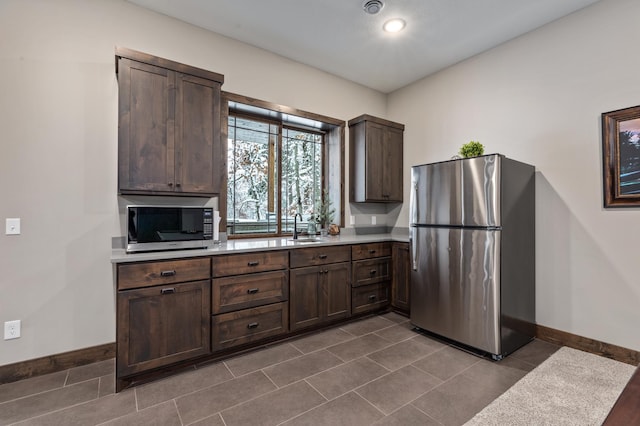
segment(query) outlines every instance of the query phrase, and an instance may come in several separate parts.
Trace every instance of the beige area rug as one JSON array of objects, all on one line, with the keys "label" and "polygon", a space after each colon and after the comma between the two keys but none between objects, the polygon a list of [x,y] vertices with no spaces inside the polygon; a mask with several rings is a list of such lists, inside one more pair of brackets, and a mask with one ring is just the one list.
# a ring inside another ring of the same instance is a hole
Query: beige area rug
[{"label": "beige area rug", "polygon": [[548,425],[601,425],[620,394],[635,370],[633,366],[588,353],[566,347],[562,347],[555,353],[465,424],[465,426],[480,425],[498,425],[502,426],[533,425],[537,426]]}]

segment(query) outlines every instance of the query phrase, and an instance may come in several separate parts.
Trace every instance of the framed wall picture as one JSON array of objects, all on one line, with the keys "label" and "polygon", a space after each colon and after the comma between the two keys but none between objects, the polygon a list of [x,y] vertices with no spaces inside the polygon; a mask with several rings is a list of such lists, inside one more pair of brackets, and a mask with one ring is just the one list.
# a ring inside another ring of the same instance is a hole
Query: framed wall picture
[{"label": "framed wall picture", "polygon": [[640,207],[640,106],[636,106],[602,114],[603,147],[603,181],[604,207]]}]

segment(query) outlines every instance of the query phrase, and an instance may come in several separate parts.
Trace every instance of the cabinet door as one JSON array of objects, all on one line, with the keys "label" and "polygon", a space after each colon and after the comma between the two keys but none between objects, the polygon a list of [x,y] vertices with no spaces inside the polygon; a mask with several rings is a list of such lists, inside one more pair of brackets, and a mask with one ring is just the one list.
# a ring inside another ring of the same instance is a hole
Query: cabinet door
[{"label": "cabinet door", "polygon": [[175,114],[175,72],[166,69],[121,58],[118,65],[119,101],[119,189],[121,193],[154,191],[161,192],[173,191],[174,183],[174,136],[173,129]]},{"label": "cabinet door", "polygon": [[382,185],[382,198],[386,201],[390,201],[403,202],[403,131],[395,128],[388,128],[385,133],[384,144],[384,155],[380,156],[383,162]]},{"label": "cabinet door", "polygon": [[392,257],[393,261],[392,290],[391,303],[393,307],[406,313],[409,313],[410,279],[410,268],[409,247],[409,243],[394,243]]},{"label": "cabinet door", "polygon": [[120,377],[210,353],[210,279],[192,282],[121,291],[117,294],[117,376]]},{"label": "cabinet door", "polygon": [[290,270],[290,280],[289,284],[290,288],[289,299],[290,330],[295,330],[318,324],[322,321],[323,315],[321,301],[323,298],[321,288],[321,281],[322,269],[319,267],[304,267]]},{"label": "cabinet door", "polygon": [[175,136],[176,140],[175,167],[176,173],[175,192],[196,193],[200,195],[213,195],[219,192],[218,173],[214,173],[214,167],[220,167],[219,160],[216,149],[219,145],[220,115],[220,83],[184,74],[178,74],[176,84],[176,105]]},{"label": "cabinet door", "polygon": [[386,155],[385,148],[387,144],[385,142],[385,127],[376,123],[366,122],[366,128],[365,133],[366,143],[365,154],[366,158],[365,163],[365,180],[366,194],[365,196],[367,201],[385,201],[383,196],[384,180],[384,164]]},{"label": "cabinet door", "polygon": [[351,313],[351,288],[350,284],[351,268],[351,263],[341,263],[337,264],[333,264],[320,267],[323,273],[321,274],[323,282],[322,282],[325,313],[324,317],[328,321],[349,317]]}]

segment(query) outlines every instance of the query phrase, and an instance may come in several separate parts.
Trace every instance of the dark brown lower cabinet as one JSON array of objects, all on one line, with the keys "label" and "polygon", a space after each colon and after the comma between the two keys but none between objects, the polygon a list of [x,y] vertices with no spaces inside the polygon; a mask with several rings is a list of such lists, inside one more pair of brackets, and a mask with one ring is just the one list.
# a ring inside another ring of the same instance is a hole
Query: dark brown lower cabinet
[{"label": "dark brown lower cabinet", "polygon": [[199,281],[164,285],[119,291],[117,297],[117,376],[121,377],[211,353],[210,334],[210,280]]},{"label": "dark brown lower cabinet", "polygon": [[354,287],[352,293],[352,311],[354,315],[359,313],[376,310],[388,305],[389,301],[389,287],[388,283],[381,283],[357,287]]},{"label": "dark brown lower cabinet", "polygon": [[351,291],[350,286],[351,264],[347,262],[340,263],[290,269],[290,292],[289,296],[290,306],[290,330],[292,331],[351,316]]},{"label": "dark brown lower cabinet", "polygon": [[287,332],[288,308],[287,302],[277,303],[213,316],[213,331],[212,336],[214,349],[219,349],[226,348],[256,341]]},{"label": "dark brown lower cabinet", "polygon": [[393,243],[392,252],[393,266],[391,303],[392,307],[407,314],[409,313],[410,305],[410,278],[411,273],[410,266],[410,252],[408,243],[398,242]]}]

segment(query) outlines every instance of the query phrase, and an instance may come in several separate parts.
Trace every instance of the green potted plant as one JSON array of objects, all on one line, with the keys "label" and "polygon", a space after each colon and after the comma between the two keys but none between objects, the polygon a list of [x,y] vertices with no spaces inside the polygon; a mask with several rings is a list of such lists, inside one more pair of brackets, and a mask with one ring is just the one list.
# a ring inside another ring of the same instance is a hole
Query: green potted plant
[{"label": "green potted plant", "polygon": [[480,156],[484,153],[484,146],[480,142],[476,141],[471,141],[461,146],[459,153],[463,158],[468,158]]},{"label": "green potted plant", "polygon": [[327,230],[327,226],[332,222],[334,217],[335,209],[331,207],[331,202],[328,191],[325,189],[323,192],[321,197],[316,201],[314,213],[311,215],[310,220],[311,220],[318,224],[320,228],[321,236],[326,236]]}]

